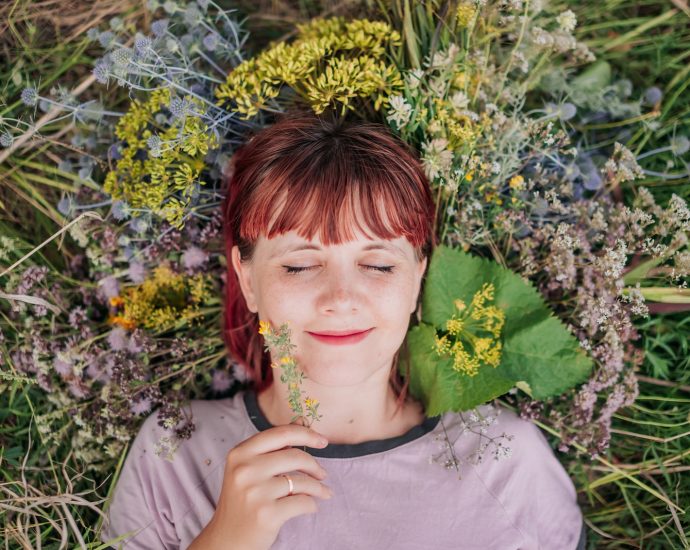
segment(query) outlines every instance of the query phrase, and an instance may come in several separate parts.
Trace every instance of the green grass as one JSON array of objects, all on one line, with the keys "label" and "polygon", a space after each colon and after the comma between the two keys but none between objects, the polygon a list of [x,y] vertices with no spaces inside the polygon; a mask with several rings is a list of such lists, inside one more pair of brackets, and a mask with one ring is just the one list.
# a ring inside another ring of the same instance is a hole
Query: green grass
[{"label": "green grass", "polygon": [[[646,358],[640,375],[640,396],[634,405],[614,416],[611,447],[601,460],[589,461],[560,457],[575,482],[589,529],[589,548],[689,548],[690,466],[690,374],[687,335],[690,330],[690,316],[686,313],[659,315],[638,323]],[[24,379],[8,380],[4,368],[0,372],[0,485],[3,489],[0,513],[0,538],[7,548],[37,547],[36,539],[46,548],[58,548],[63,532],[72,547],[99,548],[94,532],[99,524],[97,509],[113,489],[119,469],[103,480],[83,476],[84,466],[73,461],[68,440],[58,448],[45,448],[33,419],[50,405],[42,391]],[[586,40],[597,56],[611,62],[617,76],[631,79],[637,92],[655,84],[665,92],[654,130],[644,123],[635,126],[628,145],[637,152],[663,147],[674,133],[690,135],[690,49],[690,14],[682,11],[683,2],[588,1],[564,4],[576,12],[579,23],[578,38]],[[8,23],[0,41],[0,54],[7,62],[0,62],[0,117],[17,113],[19,92],[29,82],[39,81],[43,91],[59,81],[77,83],[87,77],[94,54],[79,34],[73,34],[79,24],[35,19],[39,2],[14,2],[4,14]],[[73,175],[55,170],[62,150],[70,145],[61,135],[32,143],[0,164],[0,233],[22,239],[17,258],[56,232],[64,222],[55,207],[61,191],[73,191],[78,183]],[[280,5],[266,2],[242,7],[250,16],[250,28],[256,31],[255,48],[288,32],[296,20],[343,8],[296,1]],[[662,204],[674,192],[690,200],[688,177],[668,181],[651,178],[633,184],[650,186]],[[32,261],[59,271],[66,257],[57,239],[32,257]],[[681,164],[668,152],[646,160],[643,166],[656,171],[680,172]],[[133,17],[145,17],[138,2],[100,2],[104,10],[121,9]],[[9,342],[15,328],[0,307],[0,324]],[[59,134],[63,124],[45,126],[43,135]],[[19,521],[24,523],[26,534],[18,532]],[[71,4],[64,2],[65,22]],[[7,354],[6,345],[0,342],[0,352]],[[351,9],[367,9],[365,2]]]}]

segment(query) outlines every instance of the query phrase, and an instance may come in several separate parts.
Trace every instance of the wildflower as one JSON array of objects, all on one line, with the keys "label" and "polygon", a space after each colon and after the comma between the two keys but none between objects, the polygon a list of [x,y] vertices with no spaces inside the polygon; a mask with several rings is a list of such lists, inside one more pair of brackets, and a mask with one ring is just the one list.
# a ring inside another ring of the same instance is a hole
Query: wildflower
[{"label": "wildflower", "polygon": [[158,38],[164,36],[168,29],[169,19],[160,19],[155,21],[151,25],[151,32]]},{"label": "wildflower", "polygon": [[208,33],[204,38],[202,42],[204,48],[210,51],[215,51],[219,44],[219,38],[218,34],[214,32],[215,33]]},{"label": "wildflower", "polygon": [[473,4],[465,3],[460,3],[456,11],[456,17],[457,23],[459,27],[464,28],[468,27],[474,18],[476,13],[476,9]]},{"label": "wildflower", "polygon": [[110,31],[105,31],[100,33],[98,37],[99,42],[102,47],[107,49],[113,42],[115,39],[115,34]]},{"label": "wildflower", "polygon": [[259,333],[264,336],[270,333],[270,323],[266,321],[259,321]]},{"label": "wildflower", "polygon": [[22,90],[21,95],[21,100],[25,105],[30,106],[34,106],[38,103],[39,96],[36,88],[31,87],[27,87]]},{"label": "wildflower", "polygon": [[389,98],[390,109],[387,118],[388,122],[396,122],[398,129],[403,127],[409,122],[412,112],[412,108],[405,100],[402,95],[398,94]]},{"label": "wildflower", "polygon": [[132,62],[133,56],[133,51],[129,48],[119,48],[112,53],[112,59],[114,64],[119,67],[123,68],[128,66]]},{"label": "wildflower", "polygon": [[10,134],[7,130],[5,130],[0,133],[0,146],[5,147],[3,148],[8,148],[12,146],[14,139],[11,133]]},{"label": "wildflower", "polygon": [[208,259],[208,254],[201,249],[195,246],[192,246],[183,253],[182,258],[182,262],[185,268],[191,270],[199,267],[205,263]]},{"label": "wildflower", "polygon": [[525,185],[523,176],[518,174],[514,176],[509,180],[509,184],[510,188],[516,190],[520,190],[524,189]]},{"label": "wildflower", "polygon": [[112,276],[108,276],[108,277],[101,279],[98,283],[102,293],[105,298],[108,299],[118,296],[119,292],[119,283],[117,279]]},{"label": "wildflower", "polygon": [[134,414],[138,416],[143,415],[151,410],[152,404],[151,399],[144,397],[133,402],[130,406],[130,411]]},{"label": "wildflower", "polygon": [[423,142],[422,147],[424,154],[422,159],[426,175],[431,181],[440,175],[447,176],[450,169],[453,158],[453,152],[447,149],[448,144],[448,140],[444,138],[437,138],[429,142]]},{"label": "wildflower", "polygon": [[338,107],[343,112],[356,108],[351,104],[355,98],[373,98],[375,111],[387,103],[390,96],[402,90],[403,86],[402,78],[397,68],[388,62],[384,54],[387,45],[401,45],[401,36],[385,22],[361,20],[346,21],[342,16],[326,19],[319,19],[298,25],[299,34],[296,40],[289,44],[282,42],[241,64],[228,74],[226,81],[217,88],[215,93],[219,106],[228,101],[233,101],[233,109],[242,114],[245,120],[255,115],[272,99],[278,96],[283,83],[290,86],[309,103],[315,113],[319,114],[329,107]]},{"label": "wildflower", "polygon": [[556,16],[556,20],[562,30],[569,33],[575,29],[577,22],[575,14],[569,9]]},{"label": "wildflower", "polygon": [[681,135],[676,137],[675,136],[671,139],[670,148],[671,151],[674,156],[678,156],[683,155],[690,150],[690,140],[685,136]]},{"label": "wildflower", "polygon": [[117,351],[121,350],[126,348],[127,342],[127,335],[126,331],[121,327],[116,325],[110,332],[107,339],[109,345],[112,350]]},{"label": "wildflower", "polygon": [[214,370],[212,377],[211,387],[213,391],[217,393],[221,393],[227,391],[230,387],[232,382],[228,372],[223,370]]},{"label": "wildflower", "polygon": [[450,100],[453,107],[456,111],[460,111],[466,109],[469,103],[469,99],[466,94],[462,91],[457,91],[452,95]]},{"label": "wildflower", "polygon": [[270,352],[273,357],[280,357],[279,363],[270,363],[273,368],[281,367],[281,373],[280,380],[287,385],[289,391],[288,400],[289,405],[295,414],[291,421],[292,422],[299,418],[311,417],[312,422],[321,418],[317,411],[317,401],[307,398],[306,402],[307,414],[305,415],[302,400],[300,386],[304,373],[298,369],[297,363],[291,355],[291,350],[294,346],[290,341],[290,330],[288,324],[284,323],[275,333],[268,322],[259,320],[259,333],[264,336],[266,350]]},{"label": "wildflower", "polygon": [[165,264],[157,267],[150,278],[132,288],[127,288],[122,297],[122,313],[111,318],[110,322],[128,329],[136,327],[151,328],[159,330],[173,326],[181,320],[194,321],[199,315],[199,307],[210,298],[209,279],[201,274],[191,276],[175,273]]},{"label": "wildflower", "polygon": [[422,69],[416,68],[418,69],[414,69],[408,73],[405,79],[407,85],[410,90],[413,90],[419,87],[421,81],[424,74]]},{"label": "wildflower", "polygon": [[647,103],[651,105],[655,105],[660,102],[663,96],[663,93],[661,89],[655,86],[653,86],[646,89],[644,94],[644,98]]},{"label": "wildflower", "polygon": [[97,81],[102,84],[108,84],[109,78],[111,68],[110,64],[99,60],[96,64],[92,72]]},{"label": "wildflower", "polygon": [[490,283],[484,283],[481,289],[475,293],[469,306],[461,299],[455,299],[454,304],[457,311],[445,324],[445,334],[441,336],[435,334],[435,341],[433,351],[440,356],[451,356],[453,360],[453,369],[469,376],[475,376],[482,365],[488,365],[495,368],[500,364],[501,350],[500,334],[504,323],[504,312],[499,308],[485,303],[494,299],[494,286]]},{"label": "wildflower", "polygon": [[611,182],[615,184],[630,181],[644,176],[644,172],[637,162],[633,153],[627,148],[619,142],[615,142],[613,155],[604,165],[608,177]]}]

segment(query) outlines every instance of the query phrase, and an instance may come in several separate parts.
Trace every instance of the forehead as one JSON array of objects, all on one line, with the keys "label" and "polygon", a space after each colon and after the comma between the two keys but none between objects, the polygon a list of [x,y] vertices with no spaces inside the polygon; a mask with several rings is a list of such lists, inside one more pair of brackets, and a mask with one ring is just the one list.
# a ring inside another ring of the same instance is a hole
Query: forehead
[{"label": "forehead", "polygon": [[348,250],[355,252],[360,251],[381,250],[389,252],[402,258],[406,258],[413,254],[414,250],[410,242],[404,236],[393,239],[370,238],[357,229],[354,240],[338,244],[324,245],[317,236],[310,240],[300,236],[297,231],[293,230],[267,239],[264,235],[260,235],[256,246],[263,248],[271,259],[301,250],[315,250],[320,251],[335,250],[344,251]]}]

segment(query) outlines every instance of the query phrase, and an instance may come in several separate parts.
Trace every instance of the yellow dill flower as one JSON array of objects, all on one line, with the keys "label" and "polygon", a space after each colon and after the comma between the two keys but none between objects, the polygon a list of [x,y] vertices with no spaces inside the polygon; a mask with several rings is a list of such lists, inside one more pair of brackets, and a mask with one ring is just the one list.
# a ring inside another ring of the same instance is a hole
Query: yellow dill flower
[{"label": "yellow dill flower", "polygon": [[370,98],[374,100],[374,108],[378,110],[385,106],[389,96],[399,93],[404,88],[402,78],[395,64],[389,63],[386,54],[388,46],[400,46],[401,36],[385,22],[364,20],[347,21],[342,16],[326,19],[315,19],[307,23],[297,25],[299,34],[292,44],[280,42],[236,67],[216,90],[217,105],[222,105],[229,101],[235,102],[232,108],[242,115],[245,120],[255,115],[272,99],[278,96],[283,85],[287,85],[307,101],[318,115],[327,108],[340,106],[343,111],[356,109],[351,103],[355,98]]},{"label": "yellow dill flower", "polygon": [[305,401],[305,406],[308,408],[313,408],[317,403],[318,405],[318,401],[310,398],[306,398]]},{"label": "yellow dill flower", "polygon": [[468,27],[472,21],[476,13],[476,8],[471,4],[460,4],[457,9],[456,13],[456,17],[457,23],[459,27],[464,28]]},{"label": "yellow dill flower", "polygon": [[463,328],[464,324],[462,320],[458,319],[449,319],[446,324],[446,329],[451,335],[455,335],[460,334]]},{"label": "yellow dill flower", "polygon": [[469,182],[471,182],[473,179],[474,173],[475,172],[471,171],[466,174],[464,179]]},{"label": "yellow dill flower", "polygon": [[487,365],[495,368],[500,364],[501,352],[501,345],[500,338],[505,316],[504,312],[498,307],[487,302],[494,300],[495,286],[491,283],[484,283],[481,288],[473,295],[469,308],[462,299],[453,300],[457,313],[445,322],[446,335],[435,335],[434,350],[437,355],[451,357],[453,361],[453,369],[469,376],[475,376],[482,365]]},{"label": "yellow dill flower", "polygon": [[435,337],[435,350],[437,354],[442,355],[448,352],[451,348],[451,344],[449,340],[446,335],[439,338],[437,334]]},{"label": "yellow dill flower", "polygon": [[[147,209],[164,218],[176,227],[181,228],[185,211],[189,205],[189,195],[199,180],[200,173],[204,166],[204,159],[210,148],[219,146],[217,136],[211,132],[201,118],[205,113],[205,106],[199,99],[192,96],[185,96],[182,100],[193,107],[195,115],[188,114],[171,125],[159,123],[156,116],[165,108],[170,108],[172,97],[169,89],[163,88],[152,91],[146,101],[133,100],[128,110],[117,123],[115,133],[120,140],[126,144],[113,168],[105,177],[104,190],[115,199],[124,199],[131,207]],[[173,191],[187,192],[187,200],[172,199]]]}]

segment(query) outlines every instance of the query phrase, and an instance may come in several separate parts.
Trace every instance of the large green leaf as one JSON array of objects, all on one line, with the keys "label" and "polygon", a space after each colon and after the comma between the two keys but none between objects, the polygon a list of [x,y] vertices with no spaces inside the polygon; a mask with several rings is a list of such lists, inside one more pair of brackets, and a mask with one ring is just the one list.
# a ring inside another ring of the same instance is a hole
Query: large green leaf
[{"label": "large green leaf", "polygon": [[[424,402],[430,415],[450,410],[459,411],[474,407],[501,395],[514,386],[520,387],[536,399],[557,395],[587,379],[593,364],[576,339],[553,313],[540,294],[528,280],[494,262],[444,246],[438,246],[432,256],[424,289],[422,323],[410,329],[407,335],[411,356],[410,392]],[[495,290],[493,303],[504,311],[505,317],[501,338],[503,349],[500,363],[497,367],[483,366],[474,377],[455,371],[450,358],[439,357],[435,352],[436,329],[443,329],[455,311],[454,300],[460,299],[468,303],[484,283],[493,283]]]}]

